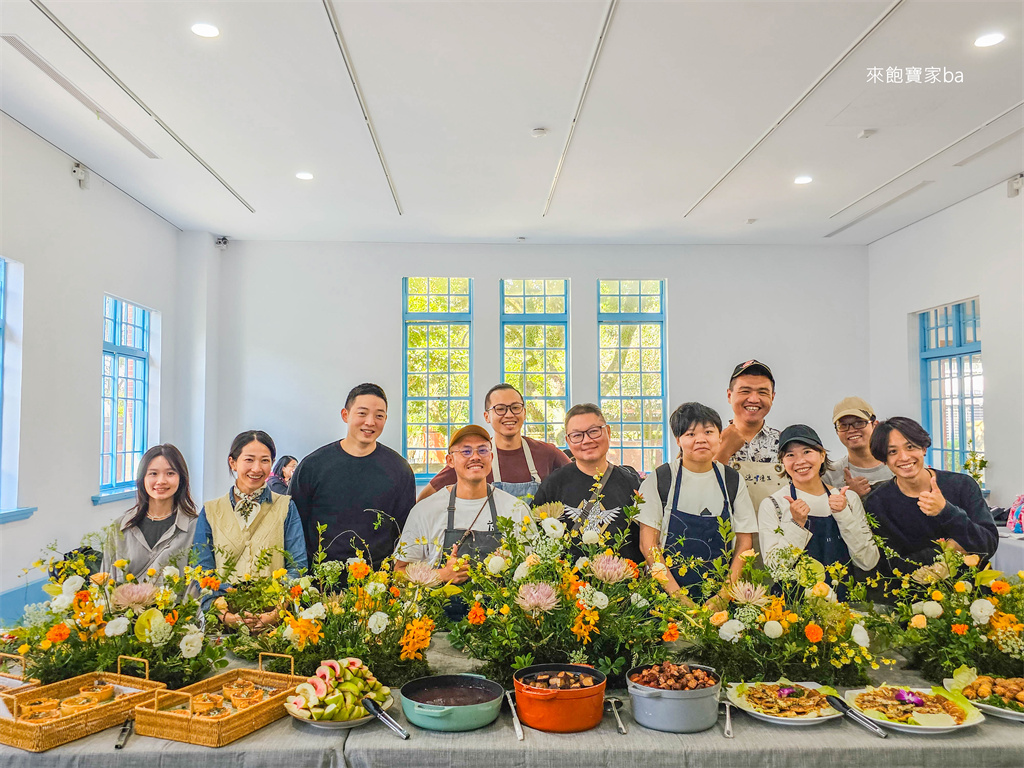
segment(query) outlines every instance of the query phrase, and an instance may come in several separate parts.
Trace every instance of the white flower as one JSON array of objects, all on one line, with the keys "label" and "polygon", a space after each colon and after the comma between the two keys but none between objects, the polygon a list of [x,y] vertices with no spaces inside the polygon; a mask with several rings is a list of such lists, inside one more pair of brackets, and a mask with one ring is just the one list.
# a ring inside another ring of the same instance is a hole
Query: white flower
[{"label": "white flower", "polygon": [[371,615],[368,620],[368,627],[373,634],[378,635],[384,631],[388,625],[390,620],[386,613],[379,611]]},{"label": "white flower", "polygon": [[357,563],[365,563],[365,560],[361,557],[351,557],[346,562],[347,567]]},{"label": "white flower", "polygon": [[763,630],[766,636],[772,639],[778,639],[783,633],[783,628],[780,622],[774,620],[770,620],[764,623]]},{"label": "white flower", "polygon": [[490,574],[495,575],[500,574],[507,566],[507,560],[500,555],[493,555],[487,562],[487,569]]},{"label": "white flower", "polygon": [[311,577],[301,577],[298,582],[299,586],[304,590],[306,590],[310,588],[312,584]]},{"label": "white flower", "polygon": [[721,639],[727,642],[736,643],[738,642],[745,627],[742,622],[735,619],[733,619],[724,623],[719,629],[719,635]]},{"label": "white flower", "polygon": [[579,571],[581,571],[590,564],[589,558],[585,557],[581,557],[577,559],[574,567]]},{"label": "white flower", "polygon": [[561,538],[565,531],[565,524],[555,518],[548,517],[541,520],[541,527],[550,538],[555,539]]},{"label": "white flower", "polygon": [[122,635],[128,630],[130,623],[127,617],[120,616],[107,623],[104,629],[105,636],[110,637],[114,637]]},{"label": "white flower", "polygon": [[868,648],[870,641],[869,635],[863,623],[856,623],[851,630],[851,639],[864,649]]},{"label": "white flower", "polygon": [[598,531],[591,529],[586,529],[582,535],[582,543],[588,545],[598,544],[600,537]]},{"label": "white flower", "polygon": [[980,625],[987,624],[997,609],[986,599],[979,599],[971,603],[970,612],[975,624]]},{"label": "white flower", "polygon": [[294,631],[291,625],[286,625],[282,633],[282,636],[286,641],[291,642],[294,638]]},{"label": "white flower", "polygon": [[934,619],[940,617],[943,613],[943,608],[938,602],[930,600],[923,603],[921,612],[928,618]]},{"label": "white flower", "polygon": [[366,593],[372,596],[375,596],[384,592],[386,588],[385,585],[379,582],[369,582],[365,587]]},{"label": "white flower", "polygon": [[170,640],[173,633],[173,626],[167,622],[162,615],[152,621],[146,635],[147,641],[156,648],[162,647]]},{"label": "white flower", "polygon": [[607,595],[600,591],[595,591],[591,600],[593,606],[599,610],[602,610],[608,606],[609,602]]},{"label": "white flower", "polygon": [[69,577],[63,582],[61,586],[63,595],[72,597],[82,588],[85,583],[85,579],[77,574]]},{"label": "white flower", "polygon": [[50,608],[51,612],[60,615],[64,614],[71,606],[73,599],[72,595],[63,594],[53,598],[50,602]]},{"label": "white flower", "polygon": [[519,565],[515,571],[513,577],[514,580],[517,581],[524,579],[528,575],[530,566],[528,562],[525,561]]},{"label": "white flower", "polygon": [[657,561],[650,565],[650,570],[652,574],[657,579],[659,575],[664,576],[667,572],[667,567],[662,561]]},{"label": "white flower", "polygon": [[193,658],[199,654],[202,649],[204,639],[204,635],[200,633],[191,633],[184,636],[181,641],[179,646],[183,658],[188,659]]},{"label": "white flower", "polygon": [[322,602],[317,602],[300,613],[300,618],[306,620],[312,620],[321,619],[326,616],[326,609]]},{"label": "white flower", "polygon": [[179,569],[173,566],[165,566],[162,572],[163,579],[168,580],[174,580],[179,578],[180,574]]},{"label": "white flower", "polygon": [[649,606],[649,601],[636,592],[630,593],[630,600],[633,606],[637,606],[641,608]]}]

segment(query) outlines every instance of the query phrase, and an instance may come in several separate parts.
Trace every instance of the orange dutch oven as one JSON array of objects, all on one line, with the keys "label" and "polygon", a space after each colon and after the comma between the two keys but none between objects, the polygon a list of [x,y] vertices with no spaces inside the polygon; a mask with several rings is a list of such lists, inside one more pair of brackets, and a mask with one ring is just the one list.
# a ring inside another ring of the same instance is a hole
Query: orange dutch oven
[{"label": "orange dutch oven", "polygon": [[[565,664],[542,664],[520,669],[513,675],[517,712],[522,723],[538,730],[553,732],[577,732],[592,729],[601,722],[604,710],[604,695],[606,687],[606,675],[588,666]],[[593,675],[596,684],[588,688],[570,689],[544,689],[523,685],[522,678],[541,672],[561,672]]]}]

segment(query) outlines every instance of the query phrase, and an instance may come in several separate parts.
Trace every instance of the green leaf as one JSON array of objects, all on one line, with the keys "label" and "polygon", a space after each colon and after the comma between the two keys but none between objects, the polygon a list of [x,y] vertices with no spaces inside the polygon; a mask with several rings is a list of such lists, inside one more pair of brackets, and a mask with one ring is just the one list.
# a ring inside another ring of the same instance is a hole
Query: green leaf
[{"label": "green leaf", "polygon": [[987,585],[996,580],[1000,576],[1002,575],[1002,572],[991,569],[986,569],[975,574],[975,582],[976,586],[982,586]]}]

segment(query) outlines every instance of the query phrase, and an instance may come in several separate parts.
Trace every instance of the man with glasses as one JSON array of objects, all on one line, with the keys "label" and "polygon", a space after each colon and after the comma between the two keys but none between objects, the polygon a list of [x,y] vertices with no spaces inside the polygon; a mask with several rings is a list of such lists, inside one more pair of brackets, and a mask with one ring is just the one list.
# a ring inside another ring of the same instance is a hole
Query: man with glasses
[{"label": "man with glasses", "polygon": [[636,475],[608,461],[607,456],[610,446],[610,429],[599,406],[589,403],[574,405],[565,415],[566,438],[575,461],[552,472],[542,483],[534,499],[534,506],[558,501],[566,507],[561,519],[571,528],[580,530],[581,534],[591,531],[607,535],[610,543],[618,532],[626,531],[625,542],[618,554],[639,563],[643,561],[639,543],[639,525],[626,518],[622,508],[632,505],[634,493],[639,489],[639,480]]},{"label": "man with glasses", "polygon": [[413,507],[395,551],[395,571],[404,571],[410,562],[428,562],[434,568],[437,579],[443,583],[462,584],[468,577],[466,568],[458,564],[459,556],[468,554],[476,560],[495,550],[501,541],[497,527],[497,517],[510,518],[518,523],[529,513],[524,503],[507,492],[494,488],[487,482],[492,466],[491,438],[484,427],[472,424],[458,430],[452,437],[446,459],[447,466],[453,471],[456,481],[447,492],[436,494],[419,502]]},{"label": "man with glasses", "polygon": [[824,475],[825,483],[837,488],[846,486],[857,494],[862,500],[876,488],[890,480],[894,475],[885,464],[875,459],[870,452],[870,440],[876,424],[876,418],[871,405],[859,397],[847,397],[835,405],[833,413],[833,422],[840,441],[848,451],[848,455],[837,462],[835,468]]},{"label": "man with glasses", "polygon": [[[486,395],[484,417],[494,433],[494,452],[491,475],[487,478],[495,487],[523,499],[534,496],[542,480],[555,469],[570,462],[568,457],[554,445],[521,435],[526,416],[525,402],[521,394],[512,384],[502,383],[491,388]],[[431,480],[417,498],[421,501],[455,482],[455,472],[450,466],[446,466]]]}]

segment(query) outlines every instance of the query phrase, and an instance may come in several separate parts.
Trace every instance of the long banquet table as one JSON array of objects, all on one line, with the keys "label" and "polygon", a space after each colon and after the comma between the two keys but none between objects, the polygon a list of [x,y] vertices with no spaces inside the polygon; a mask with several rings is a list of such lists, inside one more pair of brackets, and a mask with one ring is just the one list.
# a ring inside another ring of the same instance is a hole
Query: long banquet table
[{"label": "long banquet table", "polygon": [[[596,729],[581,734],[550,734],[524,727],[525,740],[517,741],[507,707],[495,723],[479,731],[452,733],[424,731],[406,722],[397,703],[390,712],[412,735],[404,742],[376,721],[354,730],[329,731],[312,728],[287,717],[225,747],[214,749],[133,735],[124,750],[113,750],[119,731],[116,727],[37,755],[0,745],[0,764],[8,768],[76,768],[83,766],[168,768],[277,767],[283,766],[335,768],[477,766],[492,768],[598,768],[605,766],[700,766],[706,768],[749,766],[819,768],[876,768],[881,765],[908,768],[919,766],[989,768],[1021,768],[1024,764],[1024,724],[990,717],[978,727],[947,735],[919,736],[891,732],[884,741],[844,718],[808,728],[767,725],[733,709],[734,740],[722,736],[723,716],[712,730],[694,734],[668,734],[646,729],[633,722],[627,693],[620,691],[628,734],[620,735],[610,712]],[[444,637],[436,637],[427,658],[438,672],[454,673],[472,670],[473,663],[450,648]],[[913,671],[900,670],[887,673],[886,678],[906,684],[923,684]]]}]

